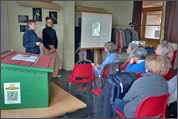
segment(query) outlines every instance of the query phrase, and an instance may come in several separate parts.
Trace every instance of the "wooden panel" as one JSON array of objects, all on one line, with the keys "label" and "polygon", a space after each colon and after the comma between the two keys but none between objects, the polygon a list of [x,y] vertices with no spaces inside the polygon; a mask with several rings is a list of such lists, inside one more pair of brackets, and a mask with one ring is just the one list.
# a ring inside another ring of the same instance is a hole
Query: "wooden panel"
[{"label": "wooden panel", "polygon": [[20,5],[29,6],[35,7],[46,8],[55,9],[59,9],[60,5],[59,7],[59,4],[50,3],[37,1],[18,1],[16,2]]},{"label": "wooden panel", "polygon": [[96,8],[90,7],[80,6],[76,5],[75,8],[76,11],[83,11],[94,12],[98,12],[105,13],[105,9],[100,8]]},{"label": "wooden panel", "polygon": [[51,57],[50,62],[48,68],[53,69],[54,61],[55,61],[55,57]]},{"label": "wooden panel", "polygon": [[9,52],[8,52],[4,54],[1,55],[1,59],[6,57],[14,53],[16,53],[11,51]]},{"label": "wooden panel", "polygon": [[40,1],[43,2],[52,3],[52,1]]},{"label": "wooden panel", "polygon": [[104,47],[92,47],[88,48],[80,48],[81,50],[84,49],[104,49]]},{"label": "wooden panel", "polygon": [[98,53],[97,51],[98,55],[98,64],[102,64],[102,49],[98,49]]},{"label": "wooden panel", "polygon": [[146,44],[152,45],[153,48],[154,46],[154,51],[159,43],[160,45],[160,40],[152,39],[146,39],[145,37],[144,41],[146,41]]},{"label": "wooden panel", "polygon": [[[35,67],[48,68],[50,61],[51,57],[50,56],[46,56],[40,55],[40,57],[37,63],[32,63],[32,65],[30,66]],[[54,62],[53,61],[53,63],[54,63]]]},{"label": "wooden panel", "polygon": [[45,108],[39,108],[21,109],[17,109],[5,110],[1,110],[1,118],[48,118],[63,114],[67,112],[70,112],[78,109],[85,108],[86,106],[86,104],[81,101],[64,90],[58,86],[53,83],[51,83],[50,98],[50,103],[49,107]]}]

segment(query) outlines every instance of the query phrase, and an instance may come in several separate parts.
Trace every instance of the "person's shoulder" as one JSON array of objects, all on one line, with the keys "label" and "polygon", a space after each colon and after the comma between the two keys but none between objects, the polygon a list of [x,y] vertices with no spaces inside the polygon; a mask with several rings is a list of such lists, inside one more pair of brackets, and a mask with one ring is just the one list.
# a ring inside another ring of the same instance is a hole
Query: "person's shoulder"
[{"label": "person's shoulder", "polygon": [[46,26],[45,29],[44,27],[42,31],[47,31],[47,30]]},{"label": "person's shoulder", "polygon": [[29,34],[29,30],[26,30],[23,35],[25,35]]}]

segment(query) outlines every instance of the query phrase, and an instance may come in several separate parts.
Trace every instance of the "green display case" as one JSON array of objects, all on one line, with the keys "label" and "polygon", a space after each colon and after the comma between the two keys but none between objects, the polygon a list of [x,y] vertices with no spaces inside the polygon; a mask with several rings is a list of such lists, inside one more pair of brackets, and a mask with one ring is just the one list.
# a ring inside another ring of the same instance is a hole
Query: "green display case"
[{"label": "green display case", "polygon": [[[43,61],[46,59],[43,55],[39,60],[33,67],[33,63],[32,62],[30,66],[24,66],[29,64],[28,62],[26,63],[23,61],[17,64],[15,63],[11,64],[11,62],[9,58],[13,57],[9,55],[10,56],[2,57],[1,55],[1,60],[2,61],[3,58],[3,63],[1,62],[1,110],[7,109],[11,109],[30,108],[49,107],[50,87],[50,74],[54,71],[55,61],[55,57],[51,58],[47,56],[49,60]],[[52,66],[52,68],[46,67],[48,68],[41,68],[43,67],[42,63],[44,62],[44,64],[48,63],[48,65]],[[40,67],[36,67],[34,66],[38,66],[38,62]],[[25,64],[23,65],[18,65],[20,64]],[[15,55],[13,52],[13,56]]]}]

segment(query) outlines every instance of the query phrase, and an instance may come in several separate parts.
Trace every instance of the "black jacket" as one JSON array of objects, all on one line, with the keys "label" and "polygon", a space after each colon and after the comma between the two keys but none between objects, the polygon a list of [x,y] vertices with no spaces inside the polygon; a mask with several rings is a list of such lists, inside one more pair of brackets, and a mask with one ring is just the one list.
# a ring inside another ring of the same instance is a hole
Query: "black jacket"
[{"label": "black jacket", "polygon": [[50,46],[48,45],[54,45],[54,48],[57,49],[58,42],[55,30],[51,27],[46,26],[46,28],[44,28],[42,32],[43,32],[43,44],[45,48],[51,50]]},{"label": "black jacket", "polygon": [[114,104],[114,102],[115,98],[119,98],[122,99],[128,91],[129,90],[131,86],[134,81],[134,79],[130,73],[126,72],[118,72],[112,75],[109,74],[108,76],[108,80],[109,82],[112,86],[110,99],[110,103],[113,104]]},{"label": "black jacket", "polygon": [[[102,90],[98,98],[97,107],[97,114],[98,118],[112,118],[113,116],[112,106],[111,101],[113,102],[114,99],[120,97],[122,98],[128,90],[129,89],[131,84],[134,79],[130,73],[128,72],[118,72],[114,74],[110,74],[101,80],[102,82]],[[120,91],[120,86],[119,84],[118,86],[120,79],[123,85],[123,91],[124,92],[120,93],[121,89]],[[110,82],[114,82],[114,80],[116,85],[115,86]],[[117,91],[113,91],[113,89],[117,89]]]}]

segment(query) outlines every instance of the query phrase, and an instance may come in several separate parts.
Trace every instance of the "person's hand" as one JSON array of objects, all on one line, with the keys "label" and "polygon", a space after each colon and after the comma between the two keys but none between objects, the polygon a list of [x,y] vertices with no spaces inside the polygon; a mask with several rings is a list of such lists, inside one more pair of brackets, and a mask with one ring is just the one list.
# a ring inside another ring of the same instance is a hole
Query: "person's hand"
[{"label": "person's hand", "polygon": [[36,42],[37,47],[38,46],[41,45],[41,42]]},{"label": "person's hand", "polygon": [[96,69],[98,69],[95,65],[93,69],[96,71],[98,70]]},{"label": "person's hand", "polygon": [[133,56],[130,60],[130,62],[132,65],[135,61],[134,57]]},{"label": "person's hand", "polygon": [[95,65],[98,69],[99,65],[98,63],[94,63],[94,67]]},{"label": "person's hand", "polygon": [[43,33],[39,32],[39,35],[42,40],[43,37]]},{"label": "person's hand", "polygon": [[54,48],[50,50],[50,53],[52,53],[56,51],[56,49]]}]

